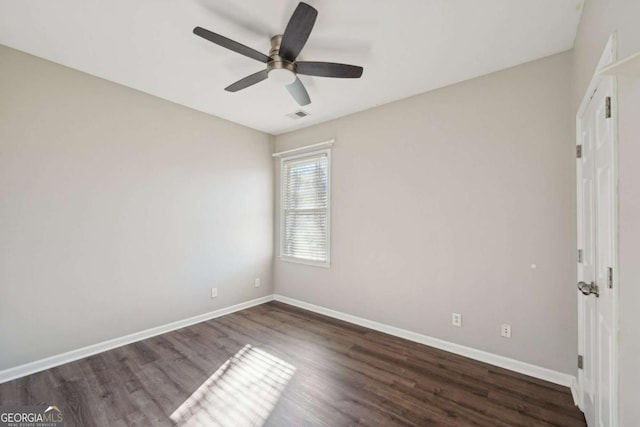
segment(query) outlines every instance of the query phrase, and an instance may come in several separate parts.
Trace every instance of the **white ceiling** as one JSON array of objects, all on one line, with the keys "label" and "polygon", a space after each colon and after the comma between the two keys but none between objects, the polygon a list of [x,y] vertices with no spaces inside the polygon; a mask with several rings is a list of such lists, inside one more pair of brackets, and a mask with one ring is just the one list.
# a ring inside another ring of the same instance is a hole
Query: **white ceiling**
[{"label": "white ceiling", "polygon": [[260,70],[263,64],[225,49],[192,34],[193,27],[201,26],[268,54],[270,35],[281,34],[298,2],[294,0],[65,0],[22,0],[0,2],[0,43],[126,86],[269,133],[277,134],[355,112],[567,50],[572,48],[580,17],[582,0],[308,0],[319,12],[314,29],[299,59],[349,63],[365,67],[360,80],[301,77],[313,102],[303,109],[312,115],[295,121],[285,115],[300,109],[284,88],[267,80],[238,93],[226,93],[223,88],[245,76]]}]

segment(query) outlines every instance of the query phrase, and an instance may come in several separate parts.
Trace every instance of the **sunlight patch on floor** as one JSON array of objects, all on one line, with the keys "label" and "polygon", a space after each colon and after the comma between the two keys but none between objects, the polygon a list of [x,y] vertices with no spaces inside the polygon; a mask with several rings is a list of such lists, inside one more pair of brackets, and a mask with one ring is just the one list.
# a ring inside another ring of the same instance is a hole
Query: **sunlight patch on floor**
[{"label": "sunlight patch on floor", "polygon": [[228,360],[191,395],[169,418],[179,426],[261,426],[268,418],[277,403],[280,396],[296,370],[294,366],[264,351],[248,344]]}]

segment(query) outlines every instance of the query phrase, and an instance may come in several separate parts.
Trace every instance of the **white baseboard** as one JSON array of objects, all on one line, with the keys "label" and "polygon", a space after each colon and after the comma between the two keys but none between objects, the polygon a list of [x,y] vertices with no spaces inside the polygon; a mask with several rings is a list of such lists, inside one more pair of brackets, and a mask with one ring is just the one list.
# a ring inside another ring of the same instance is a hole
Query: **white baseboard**
[{"label": "white baseboard", "polygon": [[578,382],[576,377],[572,377],[570,387],[573,400],[575,405],[580,408],[580,404],[579,391]]},{"label": "white baseboard", "polygon": [[9,381],[129,344],[175,330],[275,300],[317,313],[358,325],[466,357],[564,386],[569,387],[576,405],[578,404],[578,393],[577,380],[574,376],[494,354],[453,343],[337,311],[280,295],[274,294],[252,300],[192,317],[99,343],[0,371],[0,384]]},{"label": "white baseboard", "polygon": [[81,348],[42,359],[0,371],[0,384],[5,382],[77,360],[132,343],[218,317],[245,309],[268,302],[274,299],[272,294],[267,296],[255,299],[238,304],[167,324],[145,330]]},{"label": "white baseboard", "polygon": [[574,376],[513,359],[442,340],[410,331],[351,315],[277,294],[274,294],[274,300],[331,317],[415,342],[440,349],[499,367],[503,368],[570,388],[574,399],[577,405],[577,382]]}]

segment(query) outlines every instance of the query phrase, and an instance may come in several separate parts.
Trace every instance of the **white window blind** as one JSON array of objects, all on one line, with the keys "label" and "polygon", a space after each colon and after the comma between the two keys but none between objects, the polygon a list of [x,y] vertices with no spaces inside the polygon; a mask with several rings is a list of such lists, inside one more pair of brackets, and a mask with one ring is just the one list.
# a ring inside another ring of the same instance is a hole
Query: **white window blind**
[{"label": "white window blind", "polygon": [[322,265],[329,265],[330,183],[330,150],[323,150],[302,155],[282,158],[281,169],[282,190],[281,195],[281,258]]}]

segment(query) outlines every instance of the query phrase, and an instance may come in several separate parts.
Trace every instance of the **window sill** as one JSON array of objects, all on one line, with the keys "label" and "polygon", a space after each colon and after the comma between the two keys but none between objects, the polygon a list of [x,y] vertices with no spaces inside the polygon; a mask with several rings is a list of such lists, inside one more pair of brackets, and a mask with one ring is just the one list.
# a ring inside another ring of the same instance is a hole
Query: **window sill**
[{"label": "window sill", "polygon": [[330,262],[324,263],[326,262],[316,262],[309,260],[279,256],[277,258],[281,261],[287,262],[290,263],[299,264],[317,267],[326,268],[330,268],[331,266]]}]

